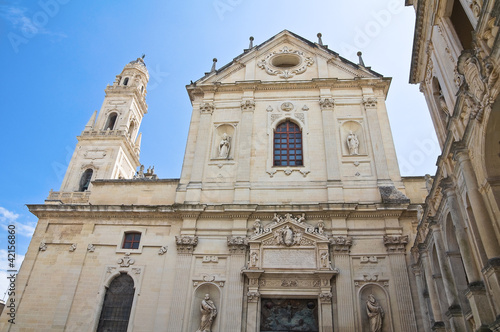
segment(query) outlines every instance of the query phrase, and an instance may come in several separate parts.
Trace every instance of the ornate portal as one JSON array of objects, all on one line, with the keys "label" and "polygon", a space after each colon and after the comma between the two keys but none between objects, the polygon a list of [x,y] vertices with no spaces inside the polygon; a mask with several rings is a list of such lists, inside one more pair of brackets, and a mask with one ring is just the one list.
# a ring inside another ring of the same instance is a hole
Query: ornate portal
[{"label": "ornate portal", "polygon": [[318,305],[316,299],[277,299],[263,298],[261,308],[260,332],[265,332],[278,331],[282,332],[301,331],[314,332],[319,331],[318,324]]}]

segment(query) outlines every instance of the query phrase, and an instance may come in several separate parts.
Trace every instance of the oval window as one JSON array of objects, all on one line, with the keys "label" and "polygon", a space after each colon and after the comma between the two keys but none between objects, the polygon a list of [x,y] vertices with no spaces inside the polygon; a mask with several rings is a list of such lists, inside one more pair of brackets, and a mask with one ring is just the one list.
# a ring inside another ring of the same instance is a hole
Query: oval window
[{"label": "oval window", "polygon": [[294,67],[300,64],[301,60],[299,56],[291,54],[282,54],[284,55],[279,55],[272,58],[271,63],[274,66],[280,68],[289,68]]}]

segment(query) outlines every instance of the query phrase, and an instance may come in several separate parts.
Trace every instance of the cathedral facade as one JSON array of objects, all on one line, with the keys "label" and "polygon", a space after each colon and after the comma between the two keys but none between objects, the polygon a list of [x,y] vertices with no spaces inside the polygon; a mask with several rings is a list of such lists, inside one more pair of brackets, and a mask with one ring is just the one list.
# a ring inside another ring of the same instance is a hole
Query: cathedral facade
[{"label": "cathedral facade", "polygon": [[438,170],[433,180],[428,178],[429,194],[425,202],[415,241],[412,245],[413,267],[416,277],[423,321],[426,330],[443,331],[500,331],[500,160],[499,156],[500,128],[500,83],[499,79],[500,47],[497,36],[500,24],[500,1],[491,0],[465,0],[432,1],[408,0],[406,5],[413,5],[416,11],[416,26],[411,64],[410,83],[418,84],[426,99],[442,151],[437,161]]},{"label": "cathedral facade", "polygon": [[152,169],[144,169],[139,160],[141,135],[137,131],[148,110],[145,99],[149,75],[142,57],[129,63],[107,89],[101,111],[92,115],[81,135],[59,192],[51,192],[44,204],[29,205],[30,211],[40,218],[17,280],[17,324],[9,324],[5,315],[0,322],[1,331],[167,331],[171,332],[288,331],[429,331],[427,300],[423,294],[421,277],[413,273],[414,256],[410,253],[428,191],[423,177],[401,178],[385,104],[391,80],[362,65],[353,63],[323,45],[320,38],[316,44],[286,30],[259,45],[250,47],[223,68],[213,70],[186,87],[193,107],[181,179],[159,179]]}]

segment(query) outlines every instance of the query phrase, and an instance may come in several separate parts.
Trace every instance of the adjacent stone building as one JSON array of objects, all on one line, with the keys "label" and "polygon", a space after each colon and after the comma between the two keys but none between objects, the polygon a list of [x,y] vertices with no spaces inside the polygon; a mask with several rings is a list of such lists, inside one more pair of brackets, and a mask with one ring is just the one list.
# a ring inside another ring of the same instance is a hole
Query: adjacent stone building
[{"label": "adjacent stone building", "polygon": [[407,0],[405,4],[414,6],[416,11],[416,27],[411,65],[410,82],[419,85],[426,99],[442,151],[437,161],[438,170],[433,180],[428,176],[429,193],[418,228],[416,241],[412,244],[413,259],[423,322],[426,330],[443,331],[500,331],[500,157],[500,119],[499,80],[500,44],[497,39],[500,20],[500,1],[492,0]]},{"label": "adjacent stone building", "polygon": [[[18,309],[15,326],[1,318],[1,331],[212,331],[216,332],[243,331],[429,331],[427,302],[420,275],[411,273],[411,248],[427,191],[424,177],[401,178],[385,104],[391,80],[360,64],[353,64],[320,42],[314,43],[285,30],[256,47],[252,45],[230,63],[212,71],[187,87],[193,109],[181,179],[158,179],[153,170],[139,166],[140,138],[137,131],[147,111],[145,100],[148,72],[142,58],[127,64],[112,86],[108,86],[100,113],[93,115],[78,139],[78,143],[59,192],[51,192],[45,204],[28,205],[31,212],[40,218],[17,281]],[[425,221],[432,214],[425,208]]]}]

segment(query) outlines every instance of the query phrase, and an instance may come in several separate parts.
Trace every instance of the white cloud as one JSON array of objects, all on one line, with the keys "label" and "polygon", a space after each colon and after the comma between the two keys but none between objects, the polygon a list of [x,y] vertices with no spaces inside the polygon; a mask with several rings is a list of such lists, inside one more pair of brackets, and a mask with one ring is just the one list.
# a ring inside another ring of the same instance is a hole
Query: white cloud
[{"label": "white cloud", "polygon": [[8,230],[8,225],[15,224],[16,228],[16,234],[23,236],[30,237],[32,236],[36,226],[36,223],[27,221],[25,222],[18,221],[19,215],[0,206],[0,227],[5,230]]},{"label": "white cloud", "polygon": [[67,36],[62,33],[50,31],[45,27],[49,21],[52,13],[47,13],[41,9],[37,11],[30,17],[30,15],[27,8],[14,6],[0,5],[0,16],[9,22],[14,30],[20,31],[25,38],[30,38],[38,34],[50,35],[51,37],[64,38]]}]

